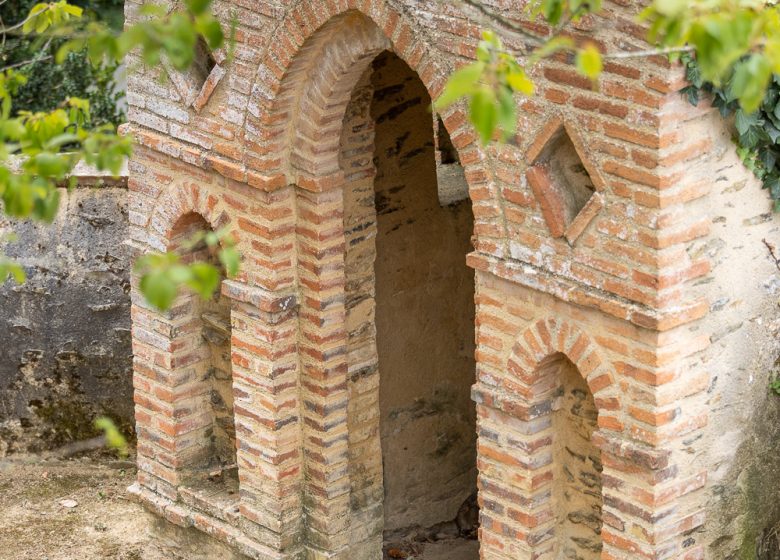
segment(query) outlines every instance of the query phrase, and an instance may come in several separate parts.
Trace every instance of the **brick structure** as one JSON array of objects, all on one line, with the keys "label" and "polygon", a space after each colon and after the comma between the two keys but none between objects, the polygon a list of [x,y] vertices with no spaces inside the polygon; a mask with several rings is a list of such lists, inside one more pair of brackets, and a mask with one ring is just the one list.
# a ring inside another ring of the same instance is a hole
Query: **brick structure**
[{"label": "brick structure", "polygon": [[[210,303],[184,294],[167,314],[149,309],[133,283],[133,330],[139,479],[132,492],[171,523],[199,528],[256,559],[380,559],[384,531],[450,520],[475,486],[479,489],[481,559],[659,559],[727,558],[719,530],[741,514],[722,510],[711,475],[726,486],[733,461],[722,448],[741,444],[749,429],[719,402],[760,394],[745,384],[752,371],[771,362],[770,329],[749,330],[754,319],[774,320],[759,284],[773,274],[758,239],[778,226],[771,216],[747,223],[767,211],[748,172],[736,163],[722,125],[709,107],[691,108],[678,94],[682,71],[655,57],[608,63],[597,91],[563,59],[547,61],[534,70],[539,92],[531,99],[518,98],[519,134],[511,143],[481,148],[460,104],[432,117],[426,110],[453,69],[474,56],[480,28],[450,5],[432,0],[222,0],[215,8],[225,21],[237,15],[235,59],[209,53],[191,73],[162,84],[140,71],[130,78],[130,121],[139,146],[129,167],[131,243],[139,252],[177,248],[193,227],[230,228],[238,239],[244,263],[239,278],[222,281],[220,296]],[[607,1],[604,13],[572,30],[612,50],[642,47],[643,30],[633,23],[638,7]],[[134,20],[141,3],[127,0],[127,17]],[[204,250],[188,248],[188,258],[211,258]],[[468,184],[468,200],[458,202],[458,184]],[[519,15],[509,2],[497,3],[506,15]],[[753,350],[737,351],[734,332]],[[732,223],[760,231],[735,234]],[[725,425],[740,426],[728,444]]]}]

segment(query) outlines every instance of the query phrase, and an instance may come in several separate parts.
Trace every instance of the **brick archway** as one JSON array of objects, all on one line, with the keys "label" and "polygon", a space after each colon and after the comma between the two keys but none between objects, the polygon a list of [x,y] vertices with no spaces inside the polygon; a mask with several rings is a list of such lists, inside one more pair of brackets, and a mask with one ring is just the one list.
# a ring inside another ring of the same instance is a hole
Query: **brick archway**
[{"label": "brick archway", "polygon": [[[139,485],[132,490],[150,503],[154,503],[167,518],[180,525],[189,525],[194,522],[182,509],[172,504],[179,499],[195,500],[208,470],[230,465],[232,479],[237,483],[235,469],[236,440],[234,423],[231,360],[231,301],[219,294],[207,302],[191,291],[180,293],[167,311],[162,312],[148,305],[138,291],[140,276],[136,271],[133,276],[133,325],[134,383],[138,440]],[[150,248],[162,251],[176,251],[185,261],[210,261],[219,266],[214,253],[203,245],[187,245],[193,233],[205,230],[215,230],[228,223],[227,218],[217,212],[217,198],[191,184],[178,184],[163,194],[148,220],[151,234],[144,239]],[[238,502],[225,502],[225,512],[238,513]]]},{"label": "brick archway", "polygon": [[[252,103],[247,109],[245,125],[245,149],[249,183],[261,188],[271,189],[292,183],[311,190],[327,189],[340,181],[336,156],[337,146],[312,136],[331,133],[340,127],[352,88],[372,59],[382,50],[390,49],[418,74],[433,100],[440,95],[451,69],[443,67],[429,54],[431,50],[423,38],[424,34],[412,23],[407,15],[384,3],[353,0],[339,3],[304,0],[287,13],[273,34],[273,41],[255,75],[251,90]],[[440,115],[464,166],[474,202],[486,199],[496,200],[498,195],[482,149],[461,105],[454,105]]]},{"label": "brick archway", "polygon": [[[601,533],[602,559],[652,557],[658,539],[699,523],[696,515],[675,523],[677,489],[660,494],[652,487],[674,478],[678,468],[671,462],[671,450],[655,448],[634,439],[625,425],[624,395],[613,365],[606,360],[600,347],[575,323],[551,317],[534,322],[518,335],[505,364],[505,374],[489,384],[483,379],[474,386],[473,393],[478,413],[481,522],[481,555],[486,560],[530,559],[550,555],[556,548],[555,518],[558,512],[551,491],[546,490],[554,480],[552,455],[555,435],[552,425],[555,386],[560,382],[542,366],[552,356],[565,356],[585,379],[598,411],[598,429],[592,433],[591,443],[599,449],[603,466],[601,491],[603,507]],[[694,477],[685,484],[695,487],[701,484],[701,477]]]},{"label": "brick archway", "polygon": [[539,380],[535,378],[536,368],[546,358],[556,353],[564,354],[577,368],[586,381],[600,411],[600,422],[606,426],[612,424],[608,419],[608,412],[620,409],[619,397],[614,382],[614,377],[609,366],[601,356],[598,348],[587,334],[571,323],[558,320],[554,318],[546,318],[538,321],[524,331],[517,339],[507,363],[508,370],[517,381],[527,388],[506,387],[526,397],[529,402],[535,398],[534,384]]},{"label": "brick archway", "polygon": [[221,207],[218,198],[206,189],[202,189],[196,184],[187,182],[179,184],[164,190],[150,214],[149,223],[151,230],[160,236],[155,239],[148,239],[149,243],[154,249],[162,251],[168,250],[172,234],[178,220],[183,216],[189,213],[196,214],[202,217],[211,229],[215,231],[230,225],[230,217]]},{"label": "brick archway", "polygon": [[[356,4],[338,10],[322,3],[304,2],[288,16],[274,45],[286,45],[286,55],[273,46],[260,75],[279,75],[264,85],[268,102],[247,125],[247,139],[251,146],[251,130],[263,130],[265,150],[247,154],[247,166],[263,176],[255,185],[291,184],[295,193],[297,257],[294,272],[299,300],[298,339],[300,398],[300,423],[303,434],[301,483],[303,487],[303,543],[312,554],[346,559],[375,552],[381,544],[381,478],[376,485],[374,514],[362,518],[351,511],[348,407],[349,371],[345,268],[344,201],[345,177],[339,162],[342,127],[353,90],[379,53],[390,49],[415,72],[433,99],[441,92],[446,75],[429,57],[410,25],[387,8],[380,14],[362,12]],[[480,163],[483,156],[463,114],[456,107],[441,116],[465,169],[474,205],[491,198],[492,182]],[[285,63],[272,72],[269,61]],[[289,21],[295,21],[296,32],[290,31]]]},{"label": "brick archway", "polygon": [[[559,500],[563,481],[558,478],[568,466],[558,452],[568,435],[561,430],[574,428],[570,424],[558,425],[555,420],[562,396],[564,367],[557,367],[556,362],[568,362],[576,368],[574,375],[583,378],[592,397],[598,417],[590,443],[593,448],[599,434],[613,432],[621,425],[617,417],[621,411],[620,395],[609,365],[589,336],[573,323],[552,318],[536,321],[518,337],[507,362],[507,377],[504,384],[510,399],[494,398],[491,405],[528,424],[528,432],[508,446],[509,452],[520,452],[523,458],[511,468],[512,478],[525,480],[521,487],[529,498],[516,504],[509,514],[510,518],[522,528],[524,538],[518,540],[527,546],[526,555],[544,555],[560,549],[564,540],[559,531],[562,518],[568,514],[566,505]],[[487,480],[496,474],[497,464],[493,463],[480,474]],[[593,506],[600,508],[603,500],[602,484],[598,483],[598,490],[602,495]],[[484,498],[489,499],[493,486],[489,482],[485,487]],[[600,545],[601,538],[597,537],[587,546]],[[486,522],[485,531],[490,532],[493,526]],[[491,554],[489,545],[485,545],[487,557]],[[602,533],[600,526],[595,533]],[[494,484],[503,483],[497,479]]]}]

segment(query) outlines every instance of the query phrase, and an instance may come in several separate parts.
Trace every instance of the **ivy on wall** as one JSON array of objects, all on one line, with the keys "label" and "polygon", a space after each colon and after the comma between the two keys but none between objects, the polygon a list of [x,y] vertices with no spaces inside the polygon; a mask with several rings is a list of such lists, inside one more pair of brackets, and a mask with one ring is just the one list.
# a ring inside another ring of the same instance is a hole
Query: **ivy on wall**
[{"label": "ivy on wall", "polygon": [[691,104],[697,105],[704,95],[710,95],[713,104],[724,118],[733,118],[736,135],[737,153],[744,163],[762,182],[764,188],[768,190],[776,212],[780,212],[780,75],[775,74],[769,84],[761,104],[755,112],[748,113],[743,110],[734,94],[735,86],[734,74],[720,86],[703,80],[698,64],[693,56],[685,54],[681,58],[686,67],[686,75],[689,85],[681,90]]}]

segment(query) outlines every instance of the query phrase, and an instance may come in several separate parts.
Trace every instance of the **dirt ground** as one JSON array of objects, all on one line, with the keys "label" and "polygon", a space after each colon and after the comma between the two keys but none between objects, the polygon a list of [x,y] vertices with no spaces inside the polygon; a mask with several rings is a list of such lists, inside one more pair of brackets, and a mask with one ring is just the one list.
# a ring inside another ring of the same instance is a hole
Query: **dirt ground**
[{"label": "dirt ground", "polygon": [[[45,460],[35,457],[18,457],[0,459],[0,560],[225,560],[237,558],[228,549],[193,530],[182,530],[161,521],[128,498],[126,489],[134,481],[135,469],[133,460],[120,461],[105,455],[98,455],[67,460]],[[424,544],[408,556],[408,560],[475,560],[478,556],[476,540]]]},{"label": "dirt ground", "polygon": [[134,481],[135,467],[131,460],[121,461],[104,456],[97,456],[67,460],[41,460],[35,457],[17,457],[0,459],[0,559],[8,560],[206,560],[211,558],[228,559],[233,555],[216,543],[199,543],[190,533],[162,523],[138,504],[129,500],[126,489]]}]

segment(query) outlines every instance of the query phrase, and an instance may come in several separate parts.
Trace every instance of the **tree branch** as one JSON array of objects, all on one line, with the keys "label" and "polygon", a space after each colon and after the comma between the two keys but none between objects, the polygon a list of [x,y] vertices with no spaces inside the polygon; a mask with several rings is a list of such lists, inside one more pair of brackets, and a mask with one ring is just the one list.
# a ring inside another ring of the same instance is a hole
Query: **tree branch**
[{"label": "tree branch", "polygon": [[545,43],[550,37],[537,34],[525,28],[511,20],[486,8],[479,0],[457,0],[458,4],[464,5],[470,8],[469,12],[476,12],[480,21],[484,24],[487,19],[493,25],[498,24],[505,33],[518,39],[525,43],[529,43],[533,46],[538,47]]},{"label": "tree branch", "polygon": [[0,67],[0,72],[4,72],[8,70],[33,64],[47,60],[51,59],[54,57],[51,55],[31,59],[9,65],[8,66]]},{"label": "tree branch", "polygon": [[767,248],[770,256],[778,270],[780,271],[780,256],[776,252],[776,247],[770,243],[766,239],[762,239],[762,241]]},{"label": "tree branch", "polygon": [[[21,21],[8,27],[0,28],[0,34],[9,34],[23,27],[31,18],[29,15]],[[37,14],[36,14],[35,18],[39,15],[44,13],[50,9],[47,7]]]},{"label": "tree branch", "polygon": [[693,47],[687,46],[682,47],[671,47],[654,49],[650,49],[634,51],[628,51],[608,53],[603,54],[601,58],[608,59],[624,59],[665,55],[677,53],[690,53],[694,52]]},{"label": "tree branch", "polygon": [[[485,25],[499,27],[504,33],[517,39],[524,43],[526,48],[520,50],[509,48],[510,52],[517,55],[528,55],[528,46],[539,47],[543,46],[546,42],[560,34],[567,25],[580,13],[576,12],[571,14],[568,18],[555,28],[554,32],[545,36],[534,33],[515,22],[486,8],[480,0],[456,0],[459,5],[467,7],[467,11],[471,13],[476,12],[481,23]],[[694,48],[687,46],[682,47],[673,47],[649,49],[633,51],[609,52],[603,54],[601,58],[616,60],[667,55],[677,53],[688,53],[693,52]]]}]

